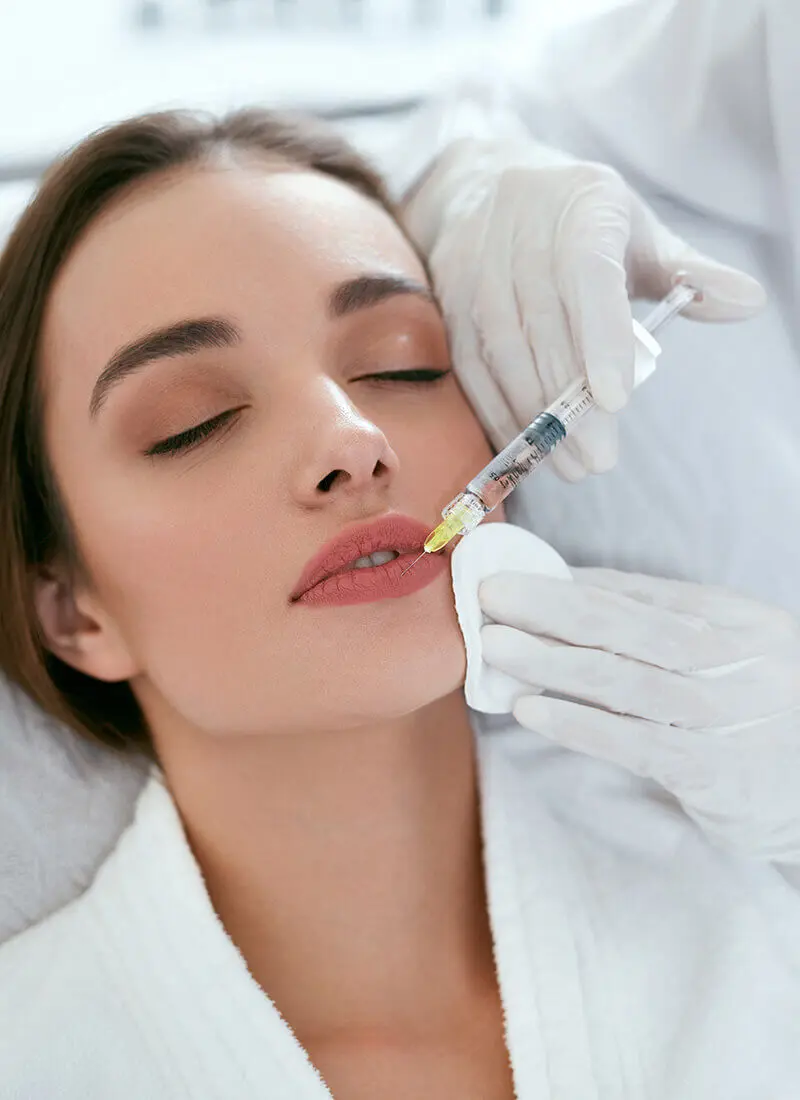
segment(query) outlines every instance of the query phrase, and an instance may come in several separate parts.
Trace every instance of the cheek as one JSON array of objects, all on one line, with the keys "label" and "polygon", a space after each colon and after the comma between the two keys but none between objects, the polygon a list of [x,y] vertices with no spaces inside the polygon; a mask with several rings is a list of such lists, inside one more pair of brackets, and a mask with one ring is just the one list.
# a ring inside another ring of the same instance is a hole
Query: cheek
[{"label": "cheek", "polygon": [[166,608],[210,604],[224,587],[246,580],[241,571],[232,569],[242,539],[252,525],[252,512],[235,506],[235,491],[216,499],[205,492],[196,501],[179,480],[173,494],[142,494],[142,498],[120,494],[118,500],[126,499],[127,508],[116,510],[98,508],[80,528],[90,536],[91,546],[89,556],[93,574],[114,612],[131,624],[147,627],[153,605]]},{"label": "cheek", "polygon": [[[245,713],[254,687],[272,679],[278,661],[285,661],[280,641],[286,613],[286,596],[298,571],[291,556],[292,532],[264,507],[270,496],[262,485],[257,493],[252,479],[242,477],[226,483],[224,492],[214,489],[212,479],[187,477],[169,479],[172,491],[147,491],[103,494],[101,499],[125,501],[119,509],[85,505],[79,511],[79,528],[85,536],[88,564],[103,603],[123,636],[138,668],[170,704],[201,728],[221,728],[238,723],[232,703],[238,698]],[[264,698],[257,700],[263,718]]]},{"label": "cheek", "polygon": [[429,485],[436,499],[435,505],[437,512],[490,461],[494,453],[481,425],[460,388],[454,381],[447,383],[447,389],[426,402],[413,417],[408,415],[387,434],[392,445],[399,455],[404,472],[416,484]]}]

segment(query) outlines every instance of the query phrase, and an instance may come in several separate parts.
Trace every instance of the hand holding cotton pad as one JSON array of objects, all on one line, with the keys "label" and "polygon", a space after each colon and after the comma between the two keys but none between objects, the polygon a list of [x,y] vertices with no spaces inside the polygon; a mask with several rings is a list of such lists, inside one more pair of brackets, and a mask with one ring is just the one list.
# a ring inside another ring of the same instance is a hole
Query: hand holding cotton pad
[{"label": "hand holding cotton pad", "polygon": [[528,531],[507,523],[489,522],[481,525],[460,541],[451,558],[452,582],[458,619],[465,643],[467,662],[465,693],[467,704],[475,710],[493,714],[510,713],[518,696],[536,694],[536,688],[484,663],[482,655],[481,628],[489,621],[480,608],[478,594],[480,584],[487,576],[506,571],[539,574],[561,579],[571,579],[570,569],[553,548]]}]

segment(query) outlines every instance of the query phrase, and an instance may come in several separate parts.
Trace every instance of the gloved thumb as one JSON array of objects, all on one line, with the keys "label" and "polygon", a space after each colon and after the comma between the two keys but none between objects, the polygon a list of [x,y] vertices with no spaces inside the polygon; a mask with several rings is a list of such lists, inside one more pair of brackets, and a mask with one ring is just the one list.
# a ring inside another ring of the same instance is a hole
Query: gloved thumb
[{"label": "gloved thumb", "polygon": [[671,290],[680,275],[701,292],[701,297],[686,308],[683,314],[692,319],[711,322],[744,320],[759,312],[766,304],[767,296],[763,287],[756,279],[737,269],[711,259],[665,227],[642,201],[633,212],[632,246],[628,258],[629,293],[632,298],[661,299]]}]

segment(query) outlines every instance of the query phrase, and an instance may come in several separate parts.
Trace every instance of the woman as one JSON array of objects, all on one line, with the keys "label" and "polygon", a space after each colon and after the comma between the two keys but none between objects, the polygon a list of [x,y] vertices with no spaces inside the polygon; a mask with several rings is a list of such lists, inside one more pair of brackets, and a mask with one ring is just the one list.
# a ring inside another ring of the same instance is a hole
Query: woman
[{"label": "woman", "polygon": [[175,114],[134,120],[87,140],[50,176],[11,239],[0,270],[3,586],[2,663],[7,673],[52,714],[123,748],[144,748],[157,761],[130,828],[85,895],[0,949],[0,1097],[385,1097],[417,1095],[504,1098],[648,1095],[679,1098],[789,1096],[777,1088],[800,1077],[800,903],[777,872],[713,850],[661,787],[551,745],[504,719],[473,730],[463,695],[464,657],[445,560],[429,559],[399,578],[444,504],[491,451],[450,370],[446,334],[420,259],[397,225],[379,182],[340,140],[309,125],[251,112],[216,124]]}]

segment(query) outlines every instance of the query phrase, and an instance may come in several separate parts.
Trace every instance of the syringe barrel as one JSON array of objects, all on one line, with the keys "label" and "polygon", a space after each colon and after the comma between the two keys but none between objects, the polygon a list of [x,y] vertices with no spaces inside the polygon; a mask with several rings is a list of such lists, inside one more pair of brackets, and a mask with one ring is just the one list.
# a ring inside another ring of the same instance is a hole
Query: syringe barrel
[{"label": "syringe barrel", "polygon": [[574,424],[593,408],[594,400],[587,379],[578,379],[552,403],[545,411],[559,420],[568,433]]},{"label": "syringe barrel", "polygon": [[[457,518],[462,534],[477,526],[485,514],[497,507],[527,475],[537,468],[572,428],[595,404],[586,378],[576,381],[492,460],[442,512],[444,518],[450,517],[452,525]],[[641,324],[633,322],[636,347],[633,382],[635,388],[653,373],[660,348],[651,335],[678,315],[700,292],[682,281],[662,300]]]},{"label": "syringe barrel", "polygon": [[466,491],[479,497],[487,511],[491,511],[536,467],[541,464],[551,451],[566,435],[564,424],[547,410],[541,414],[500,452],[495,457],[466,487]]},{"label": "syringe barrel", "polygon": [[468,485],[466,491],[478,497],[488,512],[495,508],[530,473],[542,462],[580,419],[594,407],[593,397],[587,381],[583,379],[575,382],[492,460]]}]

